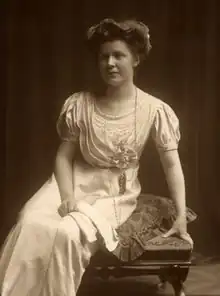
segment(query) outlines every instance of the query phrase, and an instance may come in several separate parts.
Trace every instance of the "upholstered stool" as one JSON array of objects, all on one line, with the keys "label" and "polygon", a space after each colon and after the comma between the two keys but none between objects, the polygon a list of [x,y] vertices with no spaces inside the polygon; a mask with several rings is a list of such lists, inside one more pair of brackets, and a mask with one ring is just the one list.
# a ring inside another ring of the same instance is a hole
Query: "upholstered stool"
[{"label": "upholstered stool", "polygon": [[[166,282],[170,282],[174,288],[175,296],[185,296],[183,284],[187,277],[191,261],[192,248],[189,243],[179,238],[174,236],[167,238],[163,238],[162,234],[168,231],[172,226],[176,218],[176,211],[175,206],[172,200],[168,198],[149,194],[141,194],[138,199],[137,206],[135,210],[126,222],[117,229],[120,239],[117,247],[112,254],[104,251],[100,251],[92,258],[91,263],[85,275],[97,275],[105,279],[111,276],[120,277],[132,275],[146,275],[150,274],[158,275],[160,279],[158,286],[159,290],[165,287]],[[186,212],[187,223],[189,223],[195,220],[197,216],[194,211],[187,207]]]},{"label": "upholstered stool", "polygon": [[171,283],[174,289],[175,296],[185,296],[183,285],[184,281],[186,280],[191,262],[192,249],[189,243],[176,237],[164,238],[161,236],[157,236],[149,241],[146,245],[144,253],[136,260],[129,262],[121,262],[116,256],[99,251],[92,259],[91,263],[85,275],[86,276],[98,275],[104,279],[108,279],[109,276],[119,277],[141,275],[158,275],[160,279],[160,283],[158,285],[158,289],[164,289],[166,282]]}]

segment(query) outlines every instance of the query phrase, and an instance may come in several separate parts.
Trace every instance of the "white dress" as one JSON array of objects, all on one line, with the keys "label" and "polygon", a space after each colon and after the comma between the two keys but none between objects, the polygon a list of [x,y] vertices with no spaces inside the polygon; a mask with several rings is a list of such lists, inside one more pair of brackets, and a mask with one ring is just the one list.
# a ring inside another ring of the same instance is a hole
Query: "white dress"
[{"label": "white dress", "polygon": [[102,229],[87,215],[79,211],[75,211],[61,219],[57,211],[61,201],[54,174],[26,204],[19,215],[18,221],[9,234],[2,249],[0,264],[0,291],[2,296],[74,296],[79,286],[84,272],[90,261],[91,256],[103,245],[111,251],[117,239],[114,235],[116,228],[127,220],[136,207],[137,199],[141,191],[141,187],[138,178],[138,172],[139,166],[138,161],[134,163],[125,170],[126,178],[126,189],[123,195],[119,194],[119,181],[120,170],[112,163],[112,156],[115,152],[115,143],[124,142],[129,147],[135,150],[139,159],[146,143],[150,135],[154,138],[157,149],[169,150],[177,149],[180,137],[179,128],[179,122],[171,107],[162,101],[151,96],[137,88],[137,98],[135,106],[129,113],[114,117],[101,112],[97,105],[94,95],[88,92],[75,93],[66,100],[57,123],[57,130],[62,140],[67,141],[79,142],[80,152],[73,165],[73,189],[76,200],[91,203],[92,199],[92,209],[111,226],[112,232],[106,232],[100,241],[100,233]]}]

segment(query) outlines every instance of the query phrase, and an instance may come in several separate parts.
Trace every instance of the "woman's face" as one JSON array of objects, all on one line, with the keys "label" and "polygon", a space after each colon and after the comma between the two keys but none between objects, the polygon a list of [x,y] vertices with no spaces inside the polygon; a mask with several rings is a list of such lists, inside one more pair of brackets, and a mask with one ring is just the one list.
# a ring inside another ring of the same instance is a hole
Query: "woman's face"
[{"label": "woman's face", "polygon": [[134,72],[134,68],[138,65],[138,60],[132,52],[127,43],[121,40],[114,40],[116,41],[111,41],[103,43],[100,48],[99,57],[99,68],[102,78],[107,85],[112,86],[121,86],[124,82],[133,81]]}]

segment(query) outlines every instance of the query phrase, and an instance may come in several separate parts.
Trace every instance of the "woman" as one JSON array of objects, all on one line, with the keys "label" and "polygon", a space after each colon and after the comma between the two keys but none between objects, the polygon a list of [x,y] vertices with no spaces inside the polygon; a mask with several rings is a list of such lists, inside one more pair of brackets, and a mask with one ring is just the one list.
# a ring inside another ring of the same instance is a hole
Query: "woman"
[{"label": "woman", "polygon": [[57,153],[54,174],[27,203],[21,213],[18,221],[6,240],[2,253],[0,270],[1,296],[75,295],[81,281],[82,276],[93,254],[100,248],[113,252],[117,246],[119,238],[116,229],[128,220],[135,208],[141,188],[137,177],[140,157],[149,136],[154,138],[164,170],[171,194],[176,206],[177,216],[172,228],[163,236],[169,236],[175,233],[192,244],[191,239],[186,230],[186,213],[184,179],[178,154],[179,130],[178,120],[172,109],[165,103],[134,86],[134,72],[142,60],[146,57],[150,50],[149,30],[144,24],[136,21],[117,22],[111,19],[106,19],[97,25],[90,28],[88,32],[88,46],[97,61],[104,86],[102,92],[85,92],[75,93],[66,100],[57,123],[57,130],[62,140]]}]

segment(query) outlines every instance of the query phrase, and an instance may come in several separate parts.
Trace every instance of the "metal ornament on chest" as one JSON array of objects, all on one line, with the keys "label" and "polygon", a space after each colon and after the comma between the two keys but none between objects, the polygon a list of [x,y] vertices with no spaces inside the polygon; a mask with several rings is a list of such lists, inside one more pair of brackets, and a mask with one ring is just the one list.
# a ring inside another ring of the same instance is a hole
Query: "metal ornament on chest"
[{"label": "metal ornament on chest", "polygon": [[127,182],[126,171],[130,166],[136,164],[138,159],[136,149],[134,149],[128,146],[124,141],[120,141],[118,144],[115,144],[115,150],[114,154],[111,158],[111,162],[115,167],[119,168],[118,184],[119,186],[119,194],[122,195],[126,192],[126,186]]},{"label": "metal ornament on chest", "polygon": [[[115,167],[119,169],[118,183],[119,189],[119,195],[121,195],[125,194],[127,187],[126,189],[127,182],[126,171],[129,167],[134,166],[136,165],[138,160],[137,149],[137,131],[136,124],[137,120],[136,116],[137,110],[137,89],[135,89],[134,115],[134,145],[128,144],[128,139],[120,140],[121,141],[114,140],[113,142],[114,150],[113,154],[110,158],[110,163]],[[105,137],[106,135],[106,123],[105,121],[104,127]]]}]

